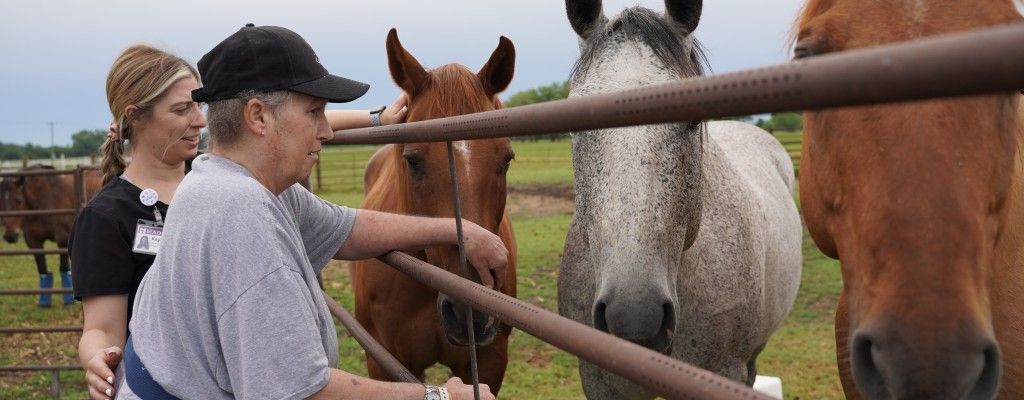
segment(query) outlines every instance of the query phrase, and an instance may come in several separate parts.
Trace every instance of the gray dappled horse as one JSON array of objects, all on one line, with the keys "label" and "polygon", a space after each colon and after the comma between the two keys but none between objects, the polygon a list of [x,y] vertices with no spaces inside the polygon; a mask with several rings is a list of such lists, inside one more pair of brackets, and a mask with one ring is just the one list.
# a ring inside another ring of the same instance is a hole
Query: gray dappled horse
[{"label": "gray dappled horse", "polygon": [[[565,245],[558,285],[560,313],[572,319],[749,385],[755,380],[757,356],[790,310],[800,281],[802,228],[793,197],[794,171],[787,153],[775,138],[753,125],[729,121],[627,127],[573,135],[573,166],[575,175],[576,209]],[[570,22],[580,37],[581,55],[571,76],[571,96],[584,96],[667,82],[702,74],[703,55],[693,35],[703,6],[700,0],[667,0],[665,16],[641,7],[627,8],[614,22],[605,19],[600,1],[565,1]],[[644,389],[580,359],[580,371],[584,390],[588,398],[651,398]]]}]

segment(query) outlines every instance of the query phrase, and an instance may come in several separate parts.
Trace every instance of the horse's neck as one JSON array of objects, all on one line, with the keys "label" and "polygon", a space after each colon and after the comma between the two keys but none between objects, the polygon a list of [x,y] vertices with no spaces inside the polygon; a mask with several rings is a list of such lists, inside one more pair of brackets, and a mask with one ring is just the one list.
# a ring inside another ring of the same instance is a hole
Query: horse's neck
[{"label": "horse's neck", "polygon": [[73,179],[71,175],[61,175],[57,176],[44,176],[28,177],[23,188],[25,200],[26,208],[31,210],[48,209],[74,208],[74,190]]}]

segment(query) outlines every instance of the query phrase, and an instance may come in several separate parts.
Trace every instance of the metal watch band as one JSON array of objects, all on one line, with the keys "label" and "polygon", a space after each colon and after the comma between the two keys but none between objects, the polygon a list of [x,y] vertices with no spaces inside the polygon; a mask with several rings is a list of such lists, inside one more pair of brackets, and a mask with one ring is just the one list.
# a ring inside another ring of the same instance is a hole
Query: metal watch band
[{"label": "metal watch band", "polygon": [[424,400],[442,400],[441,389],[435,386],[428,385],[424,385],[425,389]]},{"label": "metal watch band", "polygon": [[387,106],[380,106],[379,108],[369,111],[370,115],[371,122],[371,126],[374,127],[381,126],[382,124],[380,116],[386,109]]}]

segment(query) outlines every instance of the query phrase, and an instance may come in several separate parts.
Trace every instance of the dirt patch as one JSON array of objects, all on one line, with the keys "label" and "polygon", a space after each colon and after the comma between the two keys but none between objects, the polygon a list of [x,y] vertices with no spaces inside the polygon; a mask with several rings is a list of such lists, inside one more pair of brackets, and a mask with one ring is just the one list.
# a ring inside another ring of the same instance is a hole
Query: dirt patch
[{"label": "dirt patch", "polygon": [[530,218],[556,214],[571,214],[575,211],[573,187],[568,185],[538,185],[534,186],[517,186],[508,188],[508,198],[506,204],[514,218]]},{"label": "dirt patch", "polygon": [[834,314],[838,305],[838,294],[823,294],[812,303],[808,305],[808,309],[816,313],[826,319],[834,319]]},{"label": "dirt patch", "polygon": [[539,348],[534,347],[529,349],[528,352],[527,363],[533,367],[538,368],[546,368],[551,362],[551,355]]}]

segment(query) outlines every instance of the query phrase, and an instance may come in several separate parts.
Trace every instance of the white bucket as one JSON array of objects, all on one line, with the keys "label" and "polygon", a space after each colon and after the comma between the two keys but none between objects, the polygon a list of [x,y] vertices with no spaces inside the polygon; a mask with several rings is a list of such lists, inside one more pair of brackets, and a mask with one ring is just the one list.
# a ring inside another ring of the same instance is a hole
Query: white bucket
[{"label": "white bucket", "polygon": [[782,380],[777,377],[757,375],[753,385],[753,389],[765,394],[779,399],[783,399]]}]

